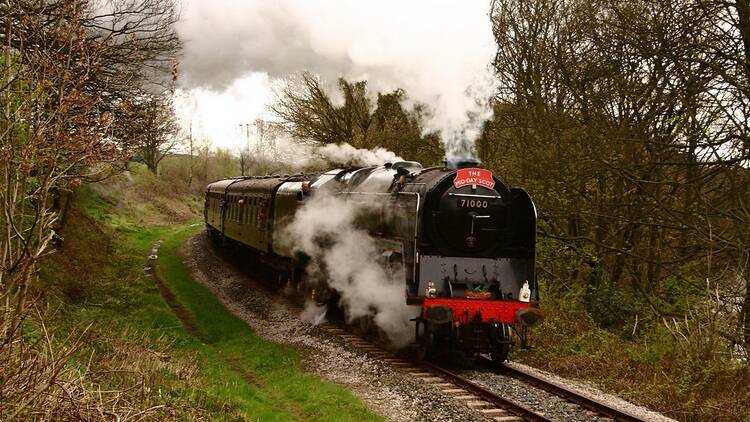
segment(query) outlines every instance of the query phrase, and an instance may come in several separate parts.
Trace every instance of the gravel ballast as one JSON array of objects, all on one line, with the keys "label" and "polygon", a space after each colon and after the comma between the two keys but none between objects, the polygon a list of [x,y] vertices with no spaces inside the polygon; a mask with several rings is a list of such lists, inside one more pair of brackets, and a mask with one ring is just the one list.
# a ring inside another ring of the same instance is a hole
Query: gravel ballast
[{"label": "gravel ballast", "polygon": [[[507,398],[533,409],[543,414],[548,418],[561,421],[611,421],[611,419],[598,415],[548,392],[524,383],[511,377],[485,369],[465,369],[454,372]],[[674,420],[640,406],[635,405],[620,398],[602,392],[592,387],[553,375],[522,364],[510,362],[505,365],[521,368],[545,380],[562,386],[612,407],[622,410],[634,416],[644,420],[658,422],[675,422]]]},{"label": "gravel ballast", "polygon": [[202,233],[189,240],[183,250],[184,262],[197,280],[211,290],[231,312],[246,322],[258,335],[276,342],[293,345],[306,351],[303,364],[313,372],[326,379],[346,387],[358,397],[373,411],[392,421],[486,421],[482,416],[462,404],[443,394],[437,389],[392,366],[380,358],[358,351],[341,336],[331,334],[302,320],[298,315],[254,279],[252,271],[242,271],[222,253],[218,253],[206,235]]},{"label": "gravel ballast", "polygon": [[[486,417],[431,385],[388,362],[389,356],[381,352],[367,351],[353,343],[351,337],[333,333],[325,326],[315,326],[303,320],[296,309],[259,281],[268,277],[264,270],[252,268],[214,245],[204,232],[190,239],[183,248],[184,261],[197,281],[208,287],[231,312],[246,322],[258,335],[273,341],[294,346],[303,350],[303,365],[312,372],[350,390],[373,411],[392,421],[487,421]],[[469,367],[455,372],[507,398],[545,415],[550,419],[562,421],[601,421],[608,420],[551,394],[489,370]],[[584,385],[525,367],[571,389],[579,390],[600,401],[613,404],[645,420],[666,421],[670,419]]]}]

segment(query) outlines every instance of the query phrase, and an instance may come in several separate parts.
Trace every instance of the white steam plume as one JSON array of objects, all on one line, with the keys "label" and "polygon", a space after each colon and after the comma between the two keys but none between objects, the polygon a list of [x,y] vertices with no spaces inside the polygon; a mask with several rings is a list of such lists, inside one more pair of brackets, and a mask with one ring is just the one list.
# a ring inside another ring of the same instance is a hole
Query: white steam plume
[{"label": "white steam plume", "polygon": [[310,257],[311,261],[308,271],[319,272],[325,270],[324,277],[330,287],[339,293],[342,306],[346,309],[349,318],[372,316],[375,324],[383,330],[396,347],[404,346],[413,340],[413,326],[409,320],[416,312],[406,304],[404,277],[400,270],[391,275],[376,259],[379,255],[374,239],[365,231],[355,226],[355,219],[368,205],[356,204],[339,197],[318,191],[297,213],[285,234],[295,247]]},{"label": "white steam plume", "polygon": [[325,319],[327,308],[325,305],[317,305],[314,301],[309,300],[305,303],[305,307],[300,317],[302,320],[307,322],[314,326],[320,325]]},{"label": "white steam plume", "polygon": [[376,148],[371,150],[355,148],[346,142],[341,144],[329,144],[315,149],[315,153],[323,157],[328,161],[335,164],[345,166],[364,166],[381,165],[387,162],[403,161],[403,159],[392,152],[383,148]]},{"label": "white steam plume", "polygon": [[483,1],[410,0],[347,1],[261,0],[187,0],[177,31],[184,42],[184,60],[181,65],[183,82],[189,87],[205,86],[222,91],[236,80],[254,72],[266,73],[272,78],[285,78],[304,70],[319,74],[327,82],[342,76],[351,80],[366,79],[373,89],[380,91],[404,88],[411,101],[426,104],[430,109],[426,130],[441,132],[448,156],[472,154],[473,142],[480,134],[481,124],[493,114],[487,102],[496,93],[496,79],[489,67],[496,50],[488,16],[489,4]]},{"label": "white steam plume", "polygon": [[335,144],[329,144],[322,146],[314,146],[297,143],[292,139],[280,136],[276,141],[279,159],[295,169],[302,169],[306,167],[315,165],[320,166],[331,165],[343,167],[359,167],[383,165],[384,163],[402,161],[404,160],[393,152],[383,148],[376,148],[371,150],[356,148],[347,143]]}]

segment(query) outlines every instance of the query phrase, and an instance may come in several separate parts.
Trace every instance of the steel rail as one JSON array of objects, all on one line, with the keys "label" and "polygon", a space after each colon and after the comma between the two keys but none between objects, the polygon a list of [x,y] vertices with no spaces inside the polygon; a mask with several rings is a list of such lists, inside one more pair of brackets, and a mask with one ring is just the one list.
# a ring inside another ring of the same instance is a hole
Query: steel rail
[{"label": "steel rail", "polygon": [[[588,397],[566,387],[546,380],[522,369],[512,367],[504,364],[503,366],[497,369],[497,373],[508,376],[515,379],[543,390],[602,415],[613,419],[617,421],[632,422],[643,422],[647,419],[640,418],[625,411],[606,404],[591,397]],[[488,364],[493,364],[488,358],[482,357]]]},{"label": "steel rail", "polygon": [[[546,391],[552,394],[579,405],[584,408],[618,421],[633,422],[645,422],[646,419],[639,418],[625,411],[611,407],[597,400],[583,395],[558,384],[547,381],[523,370],[504,365],[498,368],[489,358],[480,355],[480,362],[484,362],[488,367],[493,367],[496,373],[514,378],[520,381]],[[487,402],[524,420],[538,422],[547,422],[552,421],[543,415],[525,407],[518,403],[501,397],[492,391],[448,370],[425,361],[416,362],[411,361],[412,365],[419,367],[447,379],[447,381]],[[290,310],[301,313],[303,309],[301,304],[279,295],[282,301],[286,303]],[[341,329],[335,324],[327,323],[345,332],[349,326],[345,325]]]},{"label": "steel rail", "polygon": [[498,395],[490,390],[479,385],[463,377],[441,367],[426,362],[422,362],[418,365],[427,370],[440,375],[445,378],[451,383],[475,395],[479,398],[491,404],[509,412],[527,421],[540,422],[548,422],[552,421],[543,415],[533,411],[516,402],[509,400]]}]

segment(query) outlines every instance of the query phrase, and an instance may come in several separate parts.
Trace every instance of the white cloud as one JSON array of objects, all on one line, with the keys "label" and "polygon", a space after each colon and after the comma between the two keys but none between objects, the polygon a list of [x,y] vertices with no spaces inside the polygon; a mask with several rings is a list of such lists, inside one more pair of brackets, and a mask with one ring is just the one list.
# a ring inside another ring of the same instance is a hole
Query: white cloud
[{"label": "white cloud", "polygon": [[[254,95],[248,87],[236,86],[236,81],[254,72],[264,72],[273,79],[286,77],[304,70],[312,71],[330,82],[341,76],[351,79],[366,79],[374,90],[405,89],[411,99],[429,105],[433,110],[428,129],[440,130],[448,148],[460,154],[461,144],[478,136],[481,122],[492,115],[486,103],[495,91],[495,80],[489,66],[496,50],[488,16],[489,3],[482,1],[412,0],[345,1],[329,0],[310,1],[306,0],[193,0],[185,3],[178,31],[185,44],[181,78],[186,87],[202,87],[224,92],[228,87],[242,90],[242,98]],[[242,105],[227,100],[225,108]],[[237,110],[227,110],[226,122]],[[258,104],[261,97],[253,97]],[[215,124],[206,122],[207,127]]]},{"label": "white cloud", "polygon": [[192,126],[194,139],[209,139],[213,147],[228,149],[235,151],[248,143],[247,137],[240,128],[240,124],[252,123],[258,118],[268,118],[267,107],[271,100],[272,94],[271,84],[267,74],[255,72],[235,79],[228,86],[221,90],[215,90],[204,87],[197,87],[180,90],[175,97],[175,108],[183,127],[187,130],[192,118]]}]

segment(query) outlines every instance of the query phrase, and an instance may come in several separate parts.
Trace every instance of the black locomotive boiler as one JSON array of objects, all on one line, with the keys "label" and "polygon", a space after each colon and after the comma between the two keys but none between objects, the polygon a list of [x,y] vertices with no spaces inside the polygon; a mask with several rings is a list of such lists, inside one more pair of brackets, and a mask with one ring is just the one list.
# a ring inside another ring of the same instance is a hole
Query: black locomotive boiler
[{"label": "black locomotive boiler", "polygon": [[527,329],[541,321],[535,266],[536,210],[530,197],[523,189],[509,188],[488,170],[479,167],[476,161],[464,160],[424,169],[419,163],[404,161],[369,167],[336,169],[323,173],[302,175],[241,177],[217,181],[207,185],[205,199],[205,221],[207,229],[213,237],[236,242],[246,246],[265,262],[297,282],[304,271],[305,257],[296,252],[293,245],[281,241],[281,233],[293,219],[296,211],[317,194],[334,194],[346,200],[379,205],[361,223],[378,241],[379,254],[376,258],[386,266],[400,266],[403,270],[404,302],[422,309],[415,321],[416,345],[429,356],[450,350],[489,354],[499,363],[505,360],[515,337],[525,342]]}]

